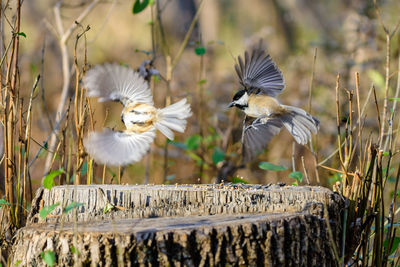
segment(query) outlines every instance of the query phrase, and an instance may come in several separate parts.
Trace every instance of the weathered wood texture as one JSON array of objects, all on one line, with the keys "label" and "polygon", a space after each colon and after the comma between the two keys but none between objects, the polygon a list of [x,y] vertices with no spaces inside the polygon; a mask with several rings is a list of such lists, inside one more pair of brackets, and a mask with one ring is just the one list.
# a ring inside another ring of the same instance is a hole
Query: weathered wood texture
[{"label": "weathered wood texture", "polygon": [[[335,202],[339,201],[339,197],[333,194],[330,190],[320,187],[303,187],[289,186],[283,187],[276,185],[268,186],[239,184],[239,185],[125,185],[85,185],[76,187],[72,186],[55,186],[50,191],[42,188],[38,190],[35,198],[32,203],[32,208],[28,220],[28,224],[45,222],[39,217],[39,210],[44,206],[49,206],[56,203],[61,203],[50,216],[46,218],[46,222],[54,222],[62,220],[66,222],[73,221],[73,213],[62,214],[62,209],[73,201],[84,205],[78,208],[77,221],[100,220],[114,218],[138,218],[155,217],[222,214],[295,212],[304,210],[311,203],[326,203],[330,206]],[[104,213],[104,207],[108,204],[115,206],[110,212]]]},{"label": "weathered wood texture", "polygon": [[[333,253],[333,245],[339,248],[341,233],[341,212],[343,204],[339,196],[326,189],[319,187],[304,187],[256,186],[209,185],[193,186],[81,186],[76,188],[56,187],[51,190],[40,190],[34,202],[29,224],[18,232],[14,247],[13,264],[22,259],[21,265],[40,266],[44,264],[39,254],[45,250],[56,251],[56,261],[58,265],[69,266],[73,264],[99,266],[117,266],[118,262],[123,266],[151,265],[174,266],[224,266],[228,265],[305,266],[336,266],[336,260]],[[73,212],[61,215],[61,208],[57,210],[44,222],[36,215],[41,207],[60,202],[65,206],[72,201],[84,203],[77,211],[77,216],[72,216]],[[323,216],[325,203],[329,212],[333,240],[328,233],[327,223]],[[118,207],[104,214],[104,207],[108,203]],[[72,253],[71,247],[76,248],[80,255]]]}]

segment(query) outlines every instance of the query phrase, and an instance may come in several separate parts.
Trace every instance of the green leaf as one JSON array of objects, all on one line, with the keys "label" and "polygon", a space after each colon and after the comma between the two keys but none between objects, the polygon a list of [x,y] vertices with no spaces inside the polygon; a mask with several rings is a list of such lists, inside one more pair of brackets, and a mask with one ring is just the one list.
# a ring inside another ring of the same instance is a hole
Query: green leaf
[{"label": "green leaf", "polygon": [[213,154],[212,155],[212,160],[215,165],[224,160],[225,156],[225,154],[219,147],[215,147],[214,150]]},{"label": "green leaf", "polygon": [[136,0],[134,4],[132,12],[134,13],[132,14],[137,14],[141,12],[148,6],[149,2],[149,0]]},{"label": "green leaf", "polygon": [[174,174],[170,175],[169,175],[165,178],[169,181],[171,181],[176,178],[176,175]]},{"label": "green leaf", "polygon": [[62,167],[61,169],[52,171],[48,174],[46,176],[43,181],[43,185],[45,188],[50,190],[53,187],[54,183],[54,178],[59,175],[63,173],[64,173],[64,171]]},{"label": "green leaf", "polygon": [[[18,267],[22,261],[23,260],[17,260],[15,264],[15,267]],[[1,264],[0,266],[1,267]]]},{"label": "green leaf", "polygon": [[279,171],[286,170],[288,169],[283,166],[277,165],[267,162],[263,162],[259,163],[259,168],[266,170],[275,171]]},{"label": "green leaf", "polygon": [[39,158],[42,157],[43,157],[48,153],[46,149],[41,148],[38,156]]},{"label": "green leaf", "polygon": [[295,172],[293,172],[289,174],[289,177],[294,179],[299,183],[301,183],[303,178],[303,174],[301,172],[297,171]]},{"label": "green leaf", "polygon": [[23,32],[17,32],[16,34],[20,36],[23,36],[25,39],[27,37],[25,33]]},{"label": "green leaf", "polygon": [[114,172],[109,168],[107,168],[107,170],[112,176],[112,178],[116,177],[116,173]]},{"label": "green leaf", "polygon": [[232,179],[232,183],[238,183],[249,184],[249,182],[241,178],[237,177],[233,177]]},{"label": "green leaf", "polygon": [[208,81],[205,79],[203,79],[197,82],[199,83],[197,84],[201,85],[206,83]]},{"label": "green leaf", "polygon": [[217,134],[211,134],[213,135],[209,135],[205,137],[203,141],[205,141],[203,142],[209,146],[212,145],[213,147],[213,144],[211,143],[213,143],[217,140],[219,139],[219,135]]},{"label": "green leaf", "polygon": [[40,217],[44,220],[60,203],[58,202],[49,206],[46,206],[42,207],[40,211],[39,212]]},{"label": "green leaf", "polygon": [[389,98],[390,101],[400,101],[400,98],[398,97],[396,98]]},{"label": "green leaf", "polygon": [[47,251],[41,252],[41,257],[48,266],[54,266],[55,262],[55,254],[54,252],[50,250],[45,250]]},{"label": "green leaf", "polygon": [[78,255],[79,256],[80,255],[80,251],[76,248],[73,246],[72,245],[70,249],[72,253]]},{"label": "green leaf", "polygon": [[205,54],[206,52],[206,48],[202,46],[199,46],[195,48],[195,51],[196,55],[201,56]]},{"label": "green leaf", "polygon": [[167,143],[179,148],[182,149],[186,150],[187,148],[187,147],[184,143],[172,141],[168,139],[167,138]]},{"label": "green leaf", "polygon": [[88,169],[88,162],[85,161],[82,166],[81,173],[82,176],[86,174]]},{"label": "green leaf", "polygon": [[[396,197],[400,197],[400,189],[398,189],[396,193]],[[391,194],[392,197],[394,192]]]},{"label": "green leaf", "polygon": [[189,151],[188,156],[189,154],[190,158],[194,160],[199,167],[203,162],[203,161],[200,156],[199,156],[193,152]]},{"label": "green leaf", "polygon": [[[392,255],[397,249],[400,243],[400,237],[395,236],[393,240],[393,243],[391,249],[389,253],[389,255]],[[388,239],[386,239],[383,244],[385,249],[389,248],[388,247]]]},{"label": "green leaf", "polygon": [[76,176],[75,172],[74,174],[69,177],[69,183],[72,184],[74,183]]},{"label": "green leaf", "polygon": [[400,243],[400,237],[394,237],[394,238],[393,242],[392,247],[389,254],[392,255],[397,249]]},{"label": "green leaf", "polygon": [[160,81],[161,81],[161,79],[159,75],[152,75],[152,77],[155,83],[156,81],[156,83]]},{"label": "green leaf", "polygon": [[84,203],[79,203],[73,202],[71,203],[64,208],[64,213],[67,213],[76,207],[77,208],[84,205]]},{"label": "green leaf", "polygon": [[328,178],[328,182],[330,185],[334,185],[335,183],[339,181],[341,182],[342,180],[342,175],[340,173],[336,173],[334,174],[330,177]]},{"label": "green leaf", "polygon": [[194,136],[191,136],[185,140],[185,144],[187,148],[187,149],[192,150],[196,150],[200,145],[202,139],[201,136],[197,135],[192,135]]},{"label": "green leaf", "polygon": [[369,72],[367,73],[372,82],[378,87],[383,88],[385,87],[385,80],[383,76],[378,71],[374,70],[370,69],[372,70],[367,71]]},{"label": "green leaf", "polygon": [[12,205],[4,199],[0,199],[0,205]]},{"label": "green leaf", "polygon": [[108,202],[105,206],[103,211],[105,212],[103,213],[106,213],[110,211],[115,208],[115,206]]}]

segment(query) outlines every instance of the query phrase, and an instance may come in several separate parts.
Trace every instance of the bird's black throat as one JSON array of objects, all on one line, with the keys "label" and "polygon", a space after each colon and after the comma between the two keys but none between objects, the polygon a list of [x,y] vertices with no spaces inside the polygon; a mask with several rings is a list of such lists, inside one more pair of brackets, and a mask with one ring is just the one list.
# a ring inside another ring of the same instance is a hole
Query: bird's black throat
[{"label": "bird's black throat", "polygon": [[248,104],[246,105],[234,104],[235,107],[241,110],[243,110],[248,107]]}]

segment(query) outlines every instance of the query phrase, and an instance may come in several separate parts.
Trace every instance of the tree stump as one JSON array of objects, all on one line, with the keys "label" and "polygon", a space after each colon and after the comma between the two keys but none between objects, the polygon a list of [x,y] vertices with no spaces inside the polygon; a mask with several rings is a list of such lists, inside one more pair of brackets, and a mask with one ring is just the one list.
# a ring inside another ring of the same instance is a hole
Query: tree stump
[{"label": "tree stump", "polygon": [[[12,264],[21,261],[21,265],[38,266],[45,265],[40,253],[46,250],[54,251],[56,264],[63,266],[79,265],[96,266],[137,266],[141,265],[164,266],[241,266],[254,265],[277,266],[336,266],[337,262],[335,252],[339,251],[342,232],[341,214],[344,204],[340,196],[325,188],[320,187],[278,186],[219,184],[221,185],[147,185],[135,186],[125,185],[55,186],[51,190],[39,189],[33,202],[27,225],[18,231],[13,248]],[[59,204],[44,220],[39,215],[40,209]],[[64,207],[71,207],[70,203],[78,203],[71,212]]]}]

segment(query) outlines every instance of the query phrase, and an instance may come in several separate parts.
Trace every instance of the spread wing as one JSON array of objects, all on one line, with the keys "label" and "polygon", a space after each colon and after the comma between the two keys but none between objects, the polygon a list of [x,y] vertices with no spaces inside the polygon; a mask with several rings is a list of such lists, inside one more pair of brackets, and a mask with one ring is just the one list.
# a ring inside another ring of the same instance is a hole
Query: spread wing
[{"label": "spread wing", "polygon": [[125,165],[135,162],[140,161],[143,156],[148,152],[150,145],[155,137],[155,129],[142,133],[117,132],[109,129],[106,129],[101,132],[91,132],[88,137],[85,138],[84,143],[86,150],[97,162],[114,166]]},{"label": "spread wing", "polygon": [[105,64],[103,65],[98,65],[89,70],[86,74],[83,80],[84,84],[87,89],[87,95],[90,97],[99,97],[99,102],[110,101],[120,101],[125,106],[130,103],[137,102],[153,105],[153,101],[150,89],[147,82],[136,72],[130,68],[115,64]]},{"label": "spread wing", "polygon": [[239,77],[239,81],[243,87],[250,93],[257,94],[259,93],[268,95],[274,97],[282,92],[285,87],[283,76],[280,70],[272,60],[270,56],[265,53],[262,42],[260,39],[259,46],[251,51],[251,56],[246,50],[244,60],[239,56],[238,59],[238,64],[235,65],[235,69]]},{"label": "spread wing", "polygon": [[244,127],[242,139],[243,147],[242,146],[243,160],[244,162],[248,162],[254,159],[258,154],[262,153],[272,138],[274,136],[279,133],[282,126],[283,126],[280,119],[271,118],[265,123],[254,121],[250,124]]}]

